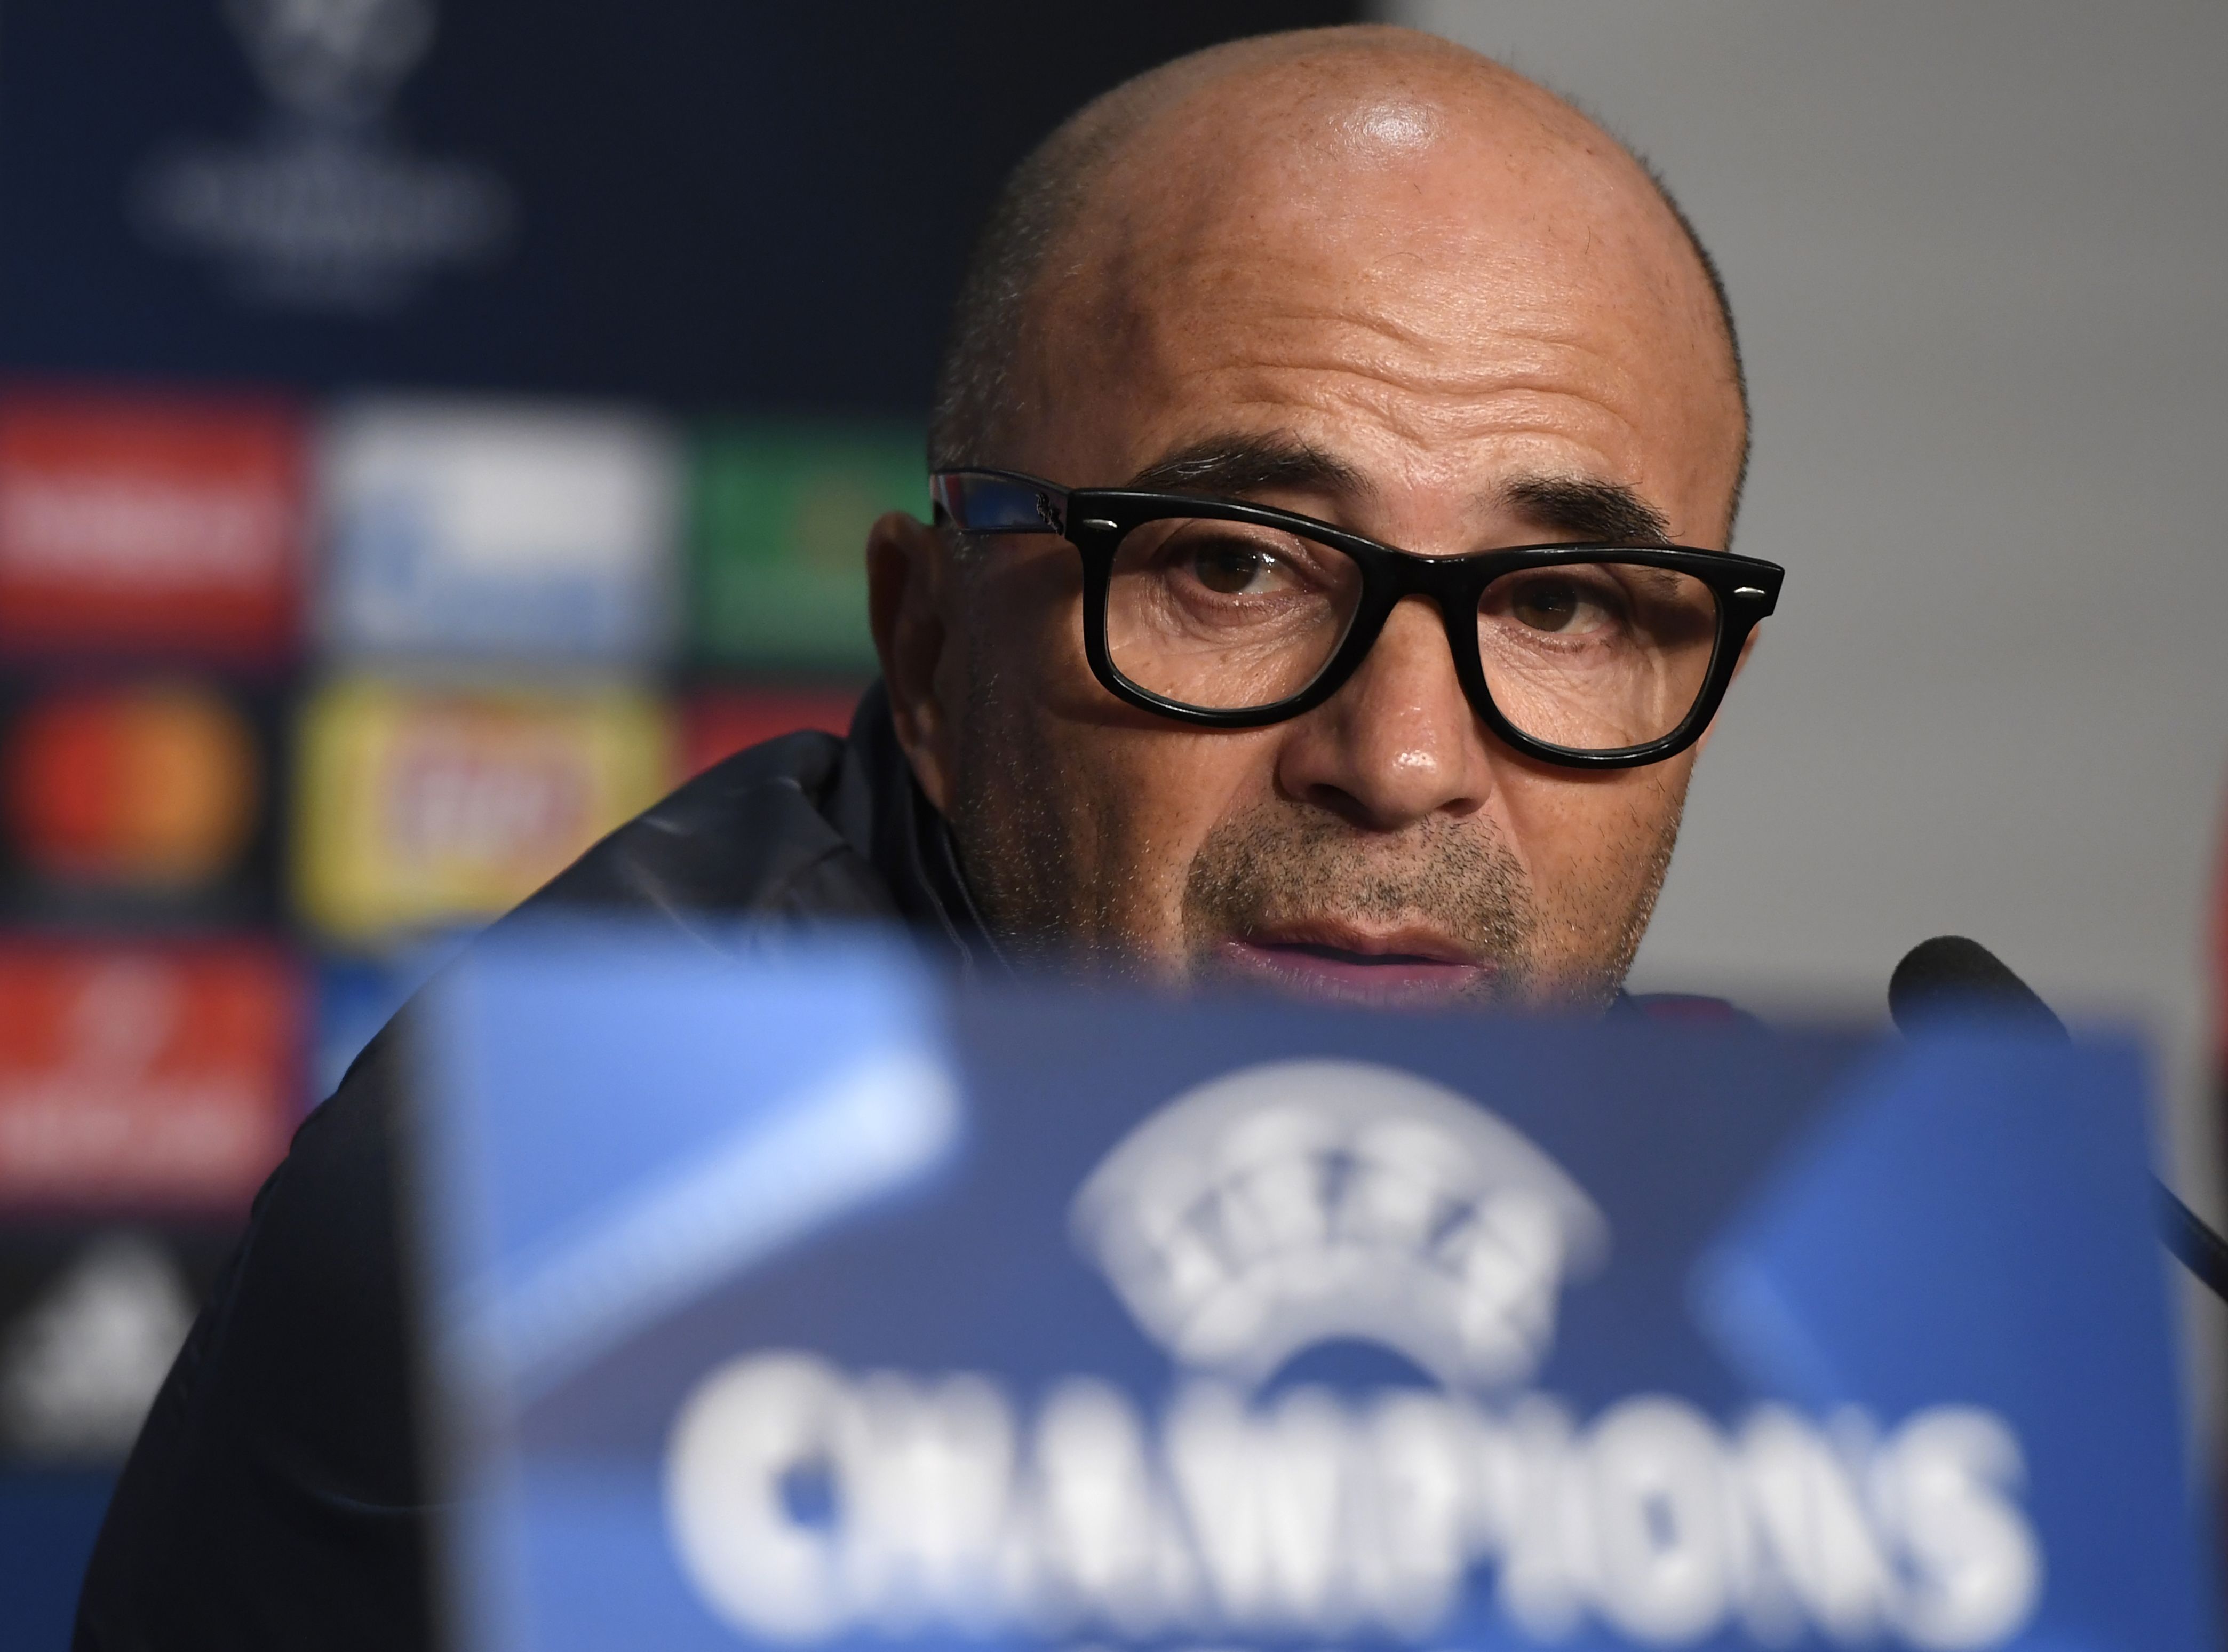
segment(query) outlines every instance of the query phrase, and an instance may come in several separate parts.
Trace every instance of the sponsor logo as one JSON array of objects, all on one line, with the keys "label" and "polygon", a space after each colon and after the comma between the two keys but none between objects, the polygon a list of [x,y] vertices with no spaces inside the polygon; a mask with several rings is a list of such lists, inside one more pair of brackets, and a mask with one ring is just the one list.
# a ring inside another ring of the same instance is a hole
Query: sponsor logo
[{"label": "sponsor logo", "polygon": [[330,645],[356,656],[638,661],[663,656],[674,621],[669,567],[680,513],[679,452],[666,426],[624,410],[472,400],[365,398],[338,411],[321,436],[319,468],[330,534],[320,625]]},{"label": "sponsor logo", "polygon": [[756,669],[849,675],[871,674],[876,662],[868,626],[862,546],[875,519],[893,510],[929,515],[919,431],[903,426],[833,424],[766,426],[713,425],[698,430],[694,445],[688,618],[691,651],[703,660]]},{"label": "sponsor logo", "polygon": [[218,878],[237,864],[255,828],[262,794],[262,763],[253,733],[234,705],[205,685],[187,682],[152,682],[125,686],[65,688],[32,703],[16,720],[0,764],[10,838],[22,860],[42,876],[65,882],[161,891],[185,890]]},{"label": "sponsor logo", "polygon": [[393,130],[389,107],[402,82],[424,58],[437,34],[432,0],[228,0],[224,10],[276,116],[256,139],[243,143],[182,142],[157,155],[142,171],[129,204],[142,229],[156,244],[213,260],[243,299],[261,305],[357,314],[390,311],[404,304],[429,276],[490,266],[509,247],[516,209],[505,180],[482,163],[425,157],[411,151]]},{"label": "sponsor logo", "polygon": [[301,434],[291,409],[248,401],[21,390],[0,399],[0,636],[11,648],[50,652],[68,648],[147,650],[259,660],[287,652],[294,643],[304,568]]},{"label": "sponsor logo", "polygon": [[0,1441],[19,1457],[47,1463],[122,1463],[193,1323],[196,1294],[167,1248],[150,1236],[126,1231],[98,1235],[81,1248],[0,1335]]},{"label": "sponsor logo", "polygon": [[656,800],[669,780],[666,730],[659,708],[630,691],[528,694],[415,692],[363,679],[330,686],[304,708],[299,764],[298,896],[304,912],[332,933],[361,938],[496,913],[517,903],[611,829]]},{"label": "sponsor logo", "polygon": [[0,951],[0,1205],[44,1209],[154,1207],[227,1212],[241,1206],[283,1152],[298,1079],[299,994],[292,973],[278,956],[249,944],[135,948],[19,942]]},{"label": "sponsor logo", "polygon": [[[1023,1634],[1107,1641],[1316,1642],[1353,1636],[1426,1643],[1457,1630],[1475,1601],[1527,1636],[1554,1642],[1597,1624],[1636,1642],[1683,1646],[1735,1630],[1767,1642],[1897,1641],[1929,1649],[1993,1646],[2019,1632],[2040,1596],[2043,1556],[2022,1508],[2021,1450],[2003,1421],[1972,1406],[1930,1407],[1886,1426],[1855,1409],[1821,1419],[1767,1404],[1725,1423],[1674,1397],[1638,1394],[1586,1420],[1528,1383],[1551,1350],[1559,1292],[1606,1256],[1608,1225],[1582,1190],[1533,1144],[1477,1106],[1411,1073],[1361,1062],[1309,1060],[1248,1068],[1181,1097],[1119,1144],[1077,1196],[1074,1230],[1140,1326],[1181,1367],[1170,1399],[1155,1413],[1104,1379],[1076,1374],[1026,1401],[992,1373],[848,1373],[809,1352],[754,1352],[714,1372],[687,1399],[669,1438],[666,1488],[669,1527],[683,1569],[708,1609],[749,1636],[803,1644],[848,1635]],[[1399,1352],[1433,1380],[1360,1393],[1277,1379],[1309,1347],[1354,1338]]]}]

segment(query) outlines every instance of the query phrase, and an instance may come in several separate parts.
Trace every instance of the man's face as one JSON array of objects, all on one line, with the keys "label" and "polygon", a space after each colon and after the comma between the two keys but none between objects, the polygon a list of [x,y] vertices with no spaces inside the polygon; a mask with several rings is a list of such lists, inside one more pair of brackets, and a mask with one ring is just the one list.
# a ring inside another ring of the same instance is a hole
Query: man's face
[{"label": "man's face", "polygon": [[[1232,150],[1227,118],[1211,106],[1168,122],[1111,169],[1106,213],[1038,293],[1033,421],[997,459],[1070,486],[1168,485],[1249,498],[1314,515],[1408,550],[1436,555],[1654,533],[1682,544],[1723,544],[1738,463],[1741,414],[1703,277],[1668,214],[1620,154],[1585,152],[1523,120],[1478,118],[1408,93],[1322,112],[1287,107]],[[1006,535],[955,550],[919,529],[906,549],[938,639],[925,666],[887,656],[901,733],[930,797],[949,815],[970,882],[999,933],[1171,982],[1245,981],[1359,1002],[1599,1004],[1622,980],[1668,865],[1694,753],[1633,771],[1574,772],[1522,758],[1487,733],[1462,695],[1437,610],[1404,602],[1353,679],[1311,714],[1255,731],[1196,730],[1123,705],[1092,678],[1082,650],[1080,560],[1063,541]]]}]

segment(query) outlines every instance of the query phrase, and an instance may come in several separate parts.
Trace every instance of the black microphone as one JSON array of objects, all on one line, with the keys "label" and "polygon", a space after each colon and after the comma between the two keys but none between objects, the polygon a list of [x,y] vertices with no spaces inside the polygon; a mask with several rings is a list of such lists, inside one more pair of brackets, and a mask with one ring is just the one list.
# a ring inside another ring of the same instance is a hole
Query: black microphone
[{"label": "black microphone", "polygon": [[[1907,1036],[1946,1021],[1984,1017],[2004,1026],[2065,1041],[2068,1036],[2065,1025],[2038,995],[1983,946],[1965,937],[1943,936],[1928,939],[1911,950],[1896,967],[1888,987],[1888,1003],[1895,1026]],[[2215,1294],[2228,1301],[2228,1240],[2209,1227],[2174,1193],[2154,1177],[2158,1229],[2165,1245]]]}]

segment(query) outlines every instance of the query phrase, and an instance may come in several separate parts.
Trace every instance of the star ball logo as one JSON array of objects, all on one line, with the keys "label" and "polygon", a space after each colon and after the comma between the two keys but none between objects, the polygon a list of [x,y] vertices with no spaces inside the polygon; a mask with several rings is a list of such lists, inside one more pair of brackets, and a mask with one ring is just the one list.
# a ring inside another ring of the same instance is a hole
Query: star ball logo
[{"label": "star ball logo", "polygon": [[273,102],[298,114],[313,119],[365,120],[378,116],[432,43],[435,21],[431,0],[226,0],[226,12]]},{"label": "star ball logo", "polygon": [[1182,1366],[1255,1386],[1308,1347],[1341,1338],[1376,1342],[1404,1355],[1451,1389],[1495,1387],[1528,1378],[1548,1351],[1562,1282],[1597,1267],[1607,1248],[1608,1226],[1586,1195],[1536,1148],[1491,1115],[1443,1087],[1404,1072],[1347,1060],[1307,1060],[1253,1067],[1194,1090],[1125,1141],[1080,1192],[1076,1210],[1079,1234],[1140,1324]]},{"label": "star ball logo", "polygon": [[[1119,1143],[1079,1190],[1071,1212],[1076,1240],[1179,1377],[1157,1415],[1106,1379],[1078,1373],[1028,1402],[993,1373],[849,1373],[801,1350],[746,1354],[703,1379],[677,1415],[666,1459],[668,1524],[683,1572],[707,1608],[748,1639],[806,1645],[852,1632],[1230,1643],[1362,1637],[1423,1643],[1493,1620],[1551,1643],[1596,1623],[1645,1645],[1687,1645],[1734,1629],[1770,1645],[1803,1638],[1950,1649],[1998,1645],[2025,1625],[2041,1594],[2042,1553],[2020,1504],[2021,1452],[2003,1421],[1975,1407],[1937,1406],[1885,1429],[1855,1410],[1821,1420],[1766,1404],[1726,1427],[1674,1396],[1638,1394],[1582,1424],[1560,1400],[1527,1386],[1551,1351],[1561,1290],[1604,1263],[1611,1233],[1589,1196],[1539,1148],[1476,1104],[1414,1074],[1372,1063],[1313,1060],[1250,1066],[1179,1096]],[[1356,1340],[1392,1350],[1430,1380],[1360,1393],[1277,1379],[1312,1347]]]},{"label": "star ball logo", "polygon": [[423,157],[405,143],[391,109],[402,85],[432,46],[438,28],[433,0],[226,0],[222,10],[269,104],[257,135],[242,142],[177,139],[150,157],[136,179],[125,204],[141,233],[157,247],[210,260],[239,298],[257,306],[352,315],[387,314],[406,304],[431,276],[484,269],[508,251],[516,215],[515,195],[503,177],[479,161]]}]

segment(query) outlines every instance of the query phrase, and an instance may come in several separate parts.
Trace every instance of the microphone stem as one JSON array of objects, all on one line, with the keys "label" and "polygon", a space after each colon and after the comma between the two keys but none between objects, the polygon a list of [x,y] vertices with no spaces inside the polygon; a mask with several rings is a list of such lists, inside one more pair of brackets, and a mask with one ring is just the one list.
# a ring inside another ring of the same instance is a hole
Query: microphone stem
[{"label": "microphone stem", "polygon": [[2162,1181],[2154,1178],[2157,1198],[2157,1218],[2160,1234],[2167,1247],[2216,1295],[2228,1300],[2228,1242],[2204,1222]]}]

